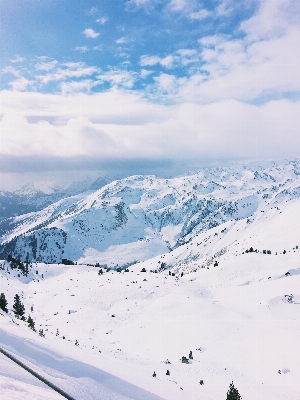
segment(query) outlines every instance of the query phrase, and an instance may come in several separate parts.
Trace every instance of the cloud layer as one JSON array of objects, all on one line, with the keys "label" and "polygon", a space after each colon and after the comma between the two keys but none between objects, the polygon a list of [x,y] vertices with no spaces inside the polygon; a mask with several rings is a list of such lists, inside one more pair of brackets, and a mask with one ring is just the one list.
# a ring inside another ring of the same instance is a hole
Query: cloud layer
[{"label": "cloud layer", "polygon": [[227,100],[217,101],[210,104],[201,104],[185,102],[171,106],[152,104],[136,94],[116,90],[108,92],[90,95],[80,94],[64,96],[47,94],[2,92],[3,114],[1,121],[1,154],[8,156],[28,156],[65,157],[84,156],[102,158],[139,158],[154,159],[223,158],[242,157],[249,158],[297,156],[300,150],[299,129],[300,102],[288,100],[271,101],[261,105],[248,104],[235,100]]}]

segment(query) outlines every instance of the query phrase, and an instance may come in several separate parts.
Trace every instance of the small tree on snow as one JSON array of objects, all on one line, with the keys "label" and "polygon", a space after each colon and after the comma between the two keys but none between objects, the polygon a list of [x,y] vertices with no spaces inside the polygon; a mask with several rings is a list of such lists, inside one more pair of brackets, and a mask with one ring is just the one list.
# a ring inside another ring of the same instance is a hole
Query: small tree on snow
[{"label": "small tree on snow", "polygon": [[3,293],[1,293],[0,298],[0,309],[1,309],[5,312],[7,313],[8,312],[7,305],[7,301],[5,297],[5,294]]},{"label": "small tree on snow", "polygon": [[33,320],[29,314],[27,321],[28,323],[28,327],[34,331],[35,331],[35,324]]},{"label": "small tree on snow", "polygon": [[14,313],[17,318],[22,318],[20,319],[25,320],[24,313],[25,315],[25,308],[20,299],[20,297],[17,293],[14,297],[14,302],[13,307]]},{"label": "small tree on snow", "polygon": [[233,382],[230,383],[229,389],[227,393],[227,397],[226,400],[242,400],[242,398],[239,393],[237,389],[234,386]]}]

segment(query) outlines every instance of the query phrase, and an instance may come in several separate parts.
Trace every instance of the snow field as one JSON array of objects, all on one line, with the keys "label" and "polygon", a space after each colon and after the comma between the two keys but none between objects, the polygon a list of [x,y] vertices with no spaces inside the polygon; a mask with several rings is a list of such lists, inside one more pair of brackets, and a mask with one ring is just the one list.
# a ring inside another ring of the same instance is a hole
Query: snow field
[{"label": "snow field", "polygon": [[[23,290],[26,310],[34,306],[33,316],[38,328],[40,324],[46,335],[45,340],[35,335],[35,340],[45,343],[60,354],[65,353],[70,357],[97,367],[166,399],[215,399],[224,397],[232,379],[245,400],[259,398],[296,400],[300,398],[300,353],[298,343],[300,304],[286,302],[285,294],[299,295],[299,252],[284,255],[242,254],[223,261],[221,256],[219,266],[203,269],[180,278],[169,276],[168,271],[157,274],[149,272],[152,260],[130,267],[130,272],[119,273],[111,271],[99,276],[96,268],[81,266],[64,267],[60,266],[38,265],[39,271],[50,269],[49,278],[12,287],[10,280],[6,280],[5,271],[1,271],[1,291]],[[183,355],[188,356],[190,349],[195,357],[189,365],[182,364],[180,360]],[[288,374],[278,374],[278,369],[291,368]],[[31,334],[28,328],[17,327],[22,337],[25,331]],[[293,271],[290,276],[284,275],[289,269]],[[204,379],[204,386],[199,385],[199,379]],[[171,373],[169,377],[165,375],[168,368]],[[167,358],[172,364],[163,364]],[[151,378],[155,369],[157,377]],[[76,338],[79,343],[78,347],[74,345]],[[147,273],[140,272],[143,266]],[[59,329],[59,337],[54,336]],[[7,297],[12,299],[14,293]]]}]

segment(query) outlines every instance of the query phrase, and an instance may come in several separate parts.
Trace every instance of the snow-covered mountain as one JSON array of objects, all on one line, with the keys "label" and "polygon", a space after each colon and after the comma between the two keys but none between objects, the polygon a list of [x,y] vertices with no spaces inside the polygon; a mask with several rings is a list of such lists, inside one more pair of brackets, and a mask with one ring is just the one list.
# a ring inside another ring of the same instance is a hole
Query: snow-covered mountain
[{"label": "snow-covered mountain", "polygon": [[[99,190],[65,198],[37,212],[9,219],[2,226],[3,232],[1,248],[3,258],[9,254],[22,260],[29,260],[27,277],[9,261],[0,260],[0,292],[6,294],[8,313],[0,310],[0,346],[78,400],[115,399],[215,400],[225,398],[230,382],[234,382],[244,400],[300,400],[300,349],[299,345],[300,279],[300,161],[280,163],[236,165],[232,167],[207,169],[186,176],[170,179],[159,179],[152,176],[135,176],[112,182]],[[8,399],[45,399],[57,397],[0,356],[0,391]],[[34,319],[36,332],[30,330],[27,323],[15,318],[12,307],[17,292],[20,296],[26,311]],[[77,261],[77,265],[50,264],[63,258]],[[95,262],[108,267],[128,266],[122,270],[94,267]],[[46,337],[38,335],[38,329],[42,329]],[[188,364],[182,361],[182,356],[188,357]]]},{"label": "snow-covered mountain", "polygon": [[[0,255],[4,258],[9,254],[22,260],[57,263],[63,259],[67,259],[81,263],[98,263],[113,268],[127,266],[170,251],[189,242],[208,230],[226,223],[226,231],[233,229],[237,222],[242,220],[248,227],[264,213],[272,209],[278,209],[287,202],[300,196],[300,162],[296,160],[282,163],[269,163],[262,166],[257,164],[237,164],[233,167],[204,169],[197,173],[170,179],[163,179],[152,176],[133,176],[107,184],[98,190],[64,198],[39,211],[3,220],[0,224],[1,235]],[[204,255],[199,246],[199,254]],[[220,246],[224,242],[219,240]]]},{"label": "snow-covered mountain", "polygon": [[59,184],[54,182],[50,182],[25,184],[20,187],[8,190],[0,189],[0,221],[4,219],[31,212],[35,212],[40,210],[51,204],[64,198],[84,192],[98,190],[112,180],[101,176],[95,179],[95,176],[88,176],[84,179],[65,184]]}]

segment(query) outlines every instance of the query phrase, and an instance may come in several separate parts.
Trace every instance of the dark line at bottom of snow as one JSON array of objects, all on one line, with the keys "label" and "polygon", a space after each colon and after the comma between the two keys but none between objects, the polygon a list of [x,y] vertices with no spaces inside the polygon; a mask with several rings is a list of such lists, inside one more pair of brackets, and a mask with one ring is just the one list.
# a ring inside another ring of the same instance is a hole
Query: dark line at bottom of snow
[{"label": "dark line at bottom of snow", "polygon": [[0,347],[0,352],[28,372],[44,383],[62,396],[69,400],[77,400],[73,397],[72,397],[43,377],[37,373],[20,361],[10,354],[5,350]]}]

